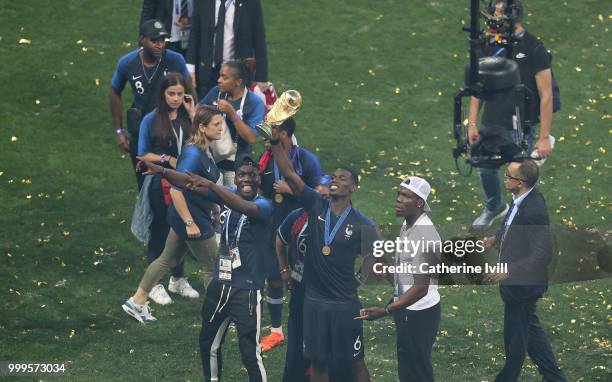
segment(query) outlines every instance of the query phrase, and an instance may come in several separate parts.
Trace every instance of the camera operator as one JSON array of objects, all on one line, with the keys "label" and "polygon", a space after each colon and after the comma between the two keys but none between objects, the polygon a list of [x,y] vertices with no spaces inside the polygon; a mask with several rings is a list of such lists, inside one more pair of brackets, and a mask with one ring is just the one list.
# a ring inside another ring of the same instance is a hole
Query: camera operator
[{"label": "camera operator", "polygon": [[[532,97],[526,111],[531,120],[535,122],[539,119],[541,125],[539,137],[535,146],[537,150],[537,156],[543,158],[549,156],[551,152],[550,135],[553,107],[552,84],[552,75],[549,54],[540,40],[523,28],[522,22],[524,13],[522,4],[520,0],[515,0],[512,5],[511,13],[514,18],[514,25],[512,58],[519,66],[521,82],[531,91]],[[470,144],[475,144],[481,138],[484,142],[501,129],[507,132],[512,130],[514,107],[508,98],[504,100],[500,99],[484,102],[484,110],[482,120],[482,127],[479,132],[477,122],[481,101],[475,97],[471,97],[468,121],[468,138]],[[503,199],[502,192],[502,180],[498,168],[478,168],[484,193],[484,210],[472,223],[473,227],[485,228],[491,226],[494,220],[504,215],[508,208]],[[505,17],[507,2],[498,0],[493,5],[493,17]],[[534,125],[527,136],[528,146],[527,153],[532,151],[535,138],[535,126]]]}]

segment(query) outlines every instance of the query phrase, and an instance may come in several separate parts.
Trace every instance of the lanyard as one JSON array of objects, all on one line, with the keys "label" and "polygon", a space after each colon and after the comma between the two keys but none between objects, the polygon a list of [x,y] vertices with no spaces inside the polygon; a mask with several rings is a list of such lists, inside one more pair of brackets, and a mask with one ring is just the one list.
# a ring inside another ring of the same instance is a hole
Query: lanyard
[{"label": "lanyard", "polygon": [[[238,226],[235,233],[235,242],[236,246],[238,245],[243,225],[246,220],[246,215],[242,214],[239,220]],[[228,212],[226,217],[225,230],[225,241],[227,246],[229,247],[229,230],[230,218],[232,210],[228,208]]]},{"label": "lanyard", "polygon": [[[240,107],[238,111],[237,109],[237,113],[242,119],[243,115],[243,110],[246,98],[248,92],[248,88],[246,87],[245,87],[241,100]],[[218,104],[219,99],[221,99],[221,92],[219,92],[217,100],[217,104],[215,106],[219,105]],[[227,95],[226,93],[226,98],[224,99],[227,99]]]},{"label": "lanyard", "polygon": [[248,92],[248,88],[246,86],[245,88],[242,97],[239,110],[238,109],[237,113],[242,119],[243,115],[243,111],[244,105],[246,98],[246,96]]},{"label": "lanyard", "polygon": [[331,232],[329,231],[330,227],[331,217],[331,203],[330,203],[327,210],[326,215],[325,223],[324,240],[326,246],[330,246],[334,239],[337,232],[347,217],[353,206],[349,203],[349,204],[344,211],[334,226]]},{"label": "lanyard", "polygon": [[173,125],[172,130],[177,141],[177,147],[178,155],[180,156],[182,148],[183,140],[183,132],[182,128],[179,123],[179,134],[177,135],[176,131]]}]

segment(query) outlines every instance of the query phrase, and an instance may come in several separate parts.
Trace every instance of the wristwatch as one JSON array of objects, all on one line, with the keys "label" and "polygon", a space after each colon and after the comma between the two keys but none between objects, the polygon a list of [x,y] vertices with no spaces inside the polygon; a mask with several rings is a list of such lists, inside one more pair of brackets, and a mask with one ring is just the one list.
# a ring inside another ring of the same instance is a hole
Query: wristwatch
[{"label": "wristwatch", "polygon": [[194,223],[194,221],[190,219],[188,220],[187,220],[184,222],[186,227],[189,227],[193,225]]}]

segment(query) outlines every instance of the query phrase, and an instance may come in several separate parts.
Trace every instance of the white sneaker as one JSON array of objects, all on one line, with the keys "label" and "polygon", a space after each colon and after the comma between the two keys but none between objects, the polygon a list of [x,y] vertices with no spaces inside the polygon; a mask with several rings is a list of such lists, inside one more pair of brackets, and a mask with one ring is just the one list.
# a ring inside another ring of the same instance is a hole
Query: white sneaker
[{"label": "white sneaker", "polygon": [[199,293],[194,289],[192,287],[189,283],[186,278],[180,278],[176,281],[173,281],[171,277],[168,286],[168,290],[173,293],[178,294],[184,297],[195,299],[199,297]]},{"label": "white sneaker", "polygon": [[123,310],[129,315],[136,319],[138,321],[142,323],[148,323],[155,322],[156,318],[151,315],[149,309],[149,301],[142,305],[137,305],[134,301],[132,297],[126,301],[122,306]]},{"label": "white sneaker", "polygon": [[166,305],[172,303],[172,301],[170,297],[162,284],[158,284],[150,291],[149,296],[155,303],[162,305]]},{"label": "white sneaker", "polygon": [[495,212],[491,212],[485,208],[481,214],[476,218],[472,224],[472,227],[476,229],[485,229],[491,226],[495,220],[506,215],[509,208],[508,204],[505,204],[505,207],[501,211]]}]

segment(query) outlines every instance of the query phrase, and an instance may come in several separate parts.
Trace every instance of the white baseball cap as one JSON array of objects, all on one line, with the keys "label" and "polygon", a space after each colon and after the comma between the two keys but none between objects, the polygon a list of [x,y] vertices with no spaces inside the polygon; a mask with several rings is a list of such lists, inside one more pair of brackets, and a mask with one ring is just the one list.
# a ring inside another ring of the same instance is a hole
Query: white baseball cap
[{"label": "white baseball cap", "polygon": [[431,209],[427,202],[427,199],[431,191],[431,187],[429,183],[425,179],[418,177],[414,176],[410,176],[400,184],[400,187],[403,187],[411,191],[421,198],[424,202],[424,211],[427,212],[431,211]]}]

